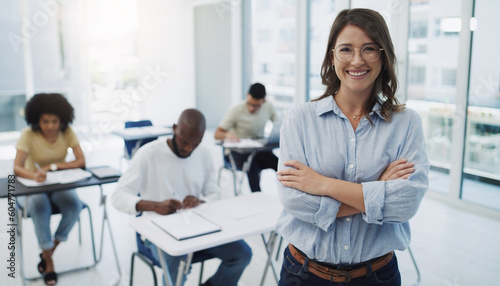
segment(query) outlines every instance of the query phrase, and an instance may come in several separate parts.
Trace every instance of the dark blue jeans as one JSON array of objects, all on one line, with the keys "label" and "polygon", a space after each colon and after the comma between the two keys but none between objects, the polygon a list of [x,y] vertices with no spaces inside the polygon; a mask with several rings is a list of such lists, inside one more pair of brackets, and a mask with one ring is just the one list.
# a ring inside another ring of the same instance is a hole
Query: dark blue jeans
[{"label": "dark blue jeans", "polygon": [[[277,171],[278,159],[272,151],[264,151],[256,153],[253,159],[250,168],[247,173],[247,175],[251,191],[254,192],[261,192],[260,183],[260,175],[262,170],[267,169],[272,169]],[[233,157],[238,170],[241,170],[244,163],[247,161],[249,154],[243,154],[236,152],[232,152]],[[228,155],[223,158],[229,163]]]},{"label": "dark blue jeans", "polygon": [[344,286],[368,286],[372,285],[383,286],[401,286],[401,279],[396,256],[394,255],[390,262],[375,272],[369,273],[366,276],[353,279],[349,282],[331,282],[316,276],[305,269],[303,265],[294,258],[287,247],[284,252],[284,256],[279,286],[309,286],[313,285],[321,286],[325,285],[330,286],[335,285]]}]

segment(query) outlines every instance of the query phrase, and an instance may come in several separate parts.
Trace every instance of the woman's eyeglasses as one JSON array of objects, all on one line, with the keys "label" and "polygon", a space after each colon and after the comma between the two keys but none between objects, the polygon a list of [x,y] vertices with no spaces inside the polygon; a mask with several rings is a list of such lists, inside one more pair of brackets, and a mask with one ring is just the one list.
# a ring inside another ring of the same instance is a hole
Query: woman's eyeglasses
[{"label": "woman's eyeglasses", "polygon": [[334,52],[335,58],[339,61],[344,63],[349,62],[353,58],[354,54],[354,50],[361,50],[361,55],[364,60],[368,62],[374,62],[379,59],[382,49],[378,45],[374,44],[367,44],[363,45],[360,49],[354,48],[348,44],[342,44],[331,50]]}]

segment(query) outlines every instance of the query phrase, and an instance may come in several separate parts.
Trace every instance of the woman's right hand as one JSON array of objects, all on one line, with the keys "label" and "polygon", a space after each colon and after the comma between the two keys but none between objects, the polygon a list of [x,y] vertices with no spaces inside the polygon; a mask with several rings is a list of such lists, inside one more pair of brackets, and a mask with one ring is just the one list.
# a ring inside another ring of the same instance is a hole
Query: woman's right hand
[{"label": "woman's right hand", "polygon": [[382,174],[378,180],[381,181],[385,181],[399,179],[406,179],[415,171],[413,163],[409,163],[406,159],[398,159],[390,164],[385,170]]},{"label": "woman's right hand", "polygon": [[36,171],[34,175],[34,180],[37,182],[44,182],[46,179],[46,172],[42,171]]}]

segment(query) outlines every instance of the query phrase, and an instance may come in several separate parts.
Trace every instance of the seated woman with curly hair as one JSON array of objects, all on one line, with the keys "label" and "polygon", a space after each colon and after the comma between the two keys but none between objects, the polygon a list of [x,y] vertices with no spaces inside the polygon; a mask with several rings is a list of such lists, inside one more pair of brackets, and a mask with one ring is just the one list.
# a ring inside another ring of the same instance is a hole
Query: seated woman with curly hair
[{"label": "seated woman with curly hair", "polygon": [[[64,169],[80,168],[85,166],[85,158],[76,135],[69,125],[74,120],[74,109],[64,96],[60,94],[36,94],[27,103],[25,107],[25,119],[30,126],[22,130],[21,135],[16,145],[17,152],[14,163],[14,172],[17,176],[34,180],[42,183],[46,178],[46,172]],[[75,189],[50,193],[33,194],[28,197],[19,199],[20,206],[26,206],[28,214],[32,217],[39,245],[42,250],[40,256],[41,260],[38,266],[38,270],[43,276],[46,285],[55,285],[57,281],[57,275],[55,271],[52,256],[54,251],[61,241],[65,241],[70,231],[78,219],[82,206]],[[50,229],[50,219],[53,206],[57,207],[63,216],[53,238]],[[65,162],[68,148],[72,148],[75,158],[72,162]]]}]

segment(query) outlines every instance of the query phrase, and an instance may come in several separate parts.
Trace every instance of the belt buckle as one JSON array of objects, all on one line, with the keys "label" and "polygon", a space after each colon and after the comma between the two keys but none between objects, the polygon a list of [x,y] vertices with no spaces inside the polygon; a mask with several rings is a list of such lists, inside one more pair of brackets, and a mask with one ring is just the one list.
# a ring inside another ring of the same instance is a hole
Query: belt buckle
[{"label": "belt buckle", "polygon": [[334,282],[333,279],[333,277],[345,277],[345,281],[342,282],[350,282],[352,279],[351,273],[347,272],[343,272],[345,273],[338,273],[340,274],[333,273],[329,274],[331,275],[330,278],[330,282]]}]

